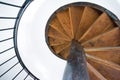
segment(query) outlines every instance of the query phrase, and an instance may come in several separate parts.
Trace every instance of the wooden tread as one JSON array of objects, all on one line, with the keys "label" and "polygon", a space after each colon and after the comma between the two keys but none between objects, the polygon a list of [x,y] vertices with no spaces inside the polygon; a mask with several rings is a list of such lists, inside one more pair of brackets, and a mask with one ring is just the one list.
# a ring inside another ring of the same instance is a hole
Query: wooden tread
[{"label": "wooden tread", "polygon": [[114,23],[112,21],[109,16],[105,13],[102,13],[100,16],[90,27],[79,40],[81,43],[82,43],[98,35],[103,33],[104,32],[109,28],[111,28],[115,27]]}]

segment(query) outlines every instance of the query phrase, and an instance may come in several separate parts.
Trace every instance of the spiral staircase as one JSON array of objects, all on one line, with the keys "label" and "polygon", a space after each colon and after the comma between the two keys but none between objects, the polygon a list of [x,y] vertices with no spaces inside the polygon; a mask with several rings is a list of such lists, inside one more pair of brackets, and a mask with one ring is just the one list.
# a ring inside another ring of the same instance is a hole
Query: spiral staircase
[{"label": "spiral staircase", "polygon": [[54,54],[59,57],[63,59],[67,60],[68,56],[69,56],[70,52],[71,45],[73,40],[75,40],[81,44],[84,48],[85,54],[86,52],[87,63],[88,71],[89,69],[90,80],[119,80],[120,78],[120,34],[120,27],[117,17],[109,11],[97,5],[95,5],[87,3],[74,3],[76,4],[72,4],[64,6],[58,9],[51,17],[48,22],[46,30],[46,42],[47,42],[49,47]]},{"label": "spiral staircase", "polygon": [[[120,28],[119,30],[120,23],[118,18],[108,10],[104,8],[97,5],[86,3],[79,3],[75,4],[72,4],[64,6],[58,9],[50,18],[47,25],[46,30],[46,41],[51,51],[57,56],[63,59],[67,60],[67,58],[69,54],[71,43],[72,40],[77,40],[84,48],[85,53],[87,61],[87,66],[89,71],[89,75],[91,80],[120,80],[120,35]],[[23,62],[19,54],[17,43],[17,30],[19,26],[19,23],[24,12],[29,5],[32,1],[33,0],[2,0],[4,1],[0,1],[0,51],[0,80],[39,80],[35,75],[30,72]]]}]

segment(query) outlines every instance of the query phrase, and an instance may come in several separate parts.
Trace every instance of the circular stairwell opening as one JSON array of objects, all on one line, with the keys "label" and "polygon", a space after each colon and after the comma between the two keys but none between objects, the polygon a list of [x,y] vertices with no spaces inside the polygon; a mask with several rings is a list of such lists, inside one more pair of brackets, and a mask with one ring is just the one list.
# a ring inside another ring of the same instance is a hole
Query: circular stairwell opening
[{"label": "circular stairwell opening", "polygon": [[88,68],[90,77],[91,80],[105,80],[109,79],[112,80],[116,80],[120,79],[119,75],[120,73],[120,31],[120,27],[119,23],[120,23],[118,19],[113,13],[106,9],[100,6],[94,4],[83,2],[81,3],[74,3],[63,6],[56,10],[49,19],[47,23],[45,32],[46,42],[49,48],[52,52],[54,54],[60,58],[65,59],[65,60],[68,58],[70,51],[72,40],[75,40],[81,44],[84,48],[85,54],[86,52],[87,64]]}]

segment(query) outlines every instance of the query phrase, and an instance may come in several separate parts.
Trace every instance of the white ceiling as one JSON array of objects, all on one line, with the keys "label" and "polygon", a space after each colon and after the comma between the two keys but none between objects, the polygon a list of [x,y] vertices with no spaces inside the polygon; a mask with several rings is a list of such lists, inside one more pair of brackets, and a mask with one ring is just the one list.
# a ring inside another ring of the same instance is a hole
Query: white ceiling
[{"label": "white ceiling", "polygon": [[119,19],[120,17],[120,0],[34,0],[29,7],[28,7],[23,16],[20,23],[18,33],[18,47],[20,54],[21,57],[24,63],[31,72],[36,76],[42,80],[62,80],[63,72],[65,67],[66,61],[63,60],[57,57],[49,50],[47,44],[46,46],[45,37],[45,30],[46,24],[48,20],[52,13],[60,7],[66,4],[83,1],[84,2],[90,2],[98,4],[106,8],[114,13]]}]

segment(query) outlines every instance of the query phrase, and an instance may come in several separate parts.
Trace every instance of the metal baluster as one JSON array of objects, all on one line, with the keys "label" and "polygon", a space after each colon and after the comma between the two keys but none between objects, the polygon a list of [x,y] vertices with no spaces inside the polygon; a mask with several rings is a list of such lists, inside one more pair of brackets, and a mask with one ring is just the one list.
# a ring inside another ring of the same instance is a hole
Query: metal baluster
[{"label": "metal baluster", "polygon": [[12,48],[9,48],[1,52],[0,53],[1,54],[10,50],[14,48],[15,47],[10,47]]},{"label": "metal baluster", "polygon": [[28,73],[24,79],[25,80],[26,80],[29,75]]},{"label": "metal baluster", "polygon": [[12,57],[1,64],[0,65],[1,66],[8,62],[9,61],[16,57],[16,55]]},{"label": "metal baluster", "polygon": [[9,38],[8,38],[0,41],[1,42],[7,41],[13,39],[13,37]]},{"label": "metal baluster", "polygon": [[24,70],[24,68],[12,79],[13,80]]},{"label": "metal baluster", "polygon": [[1,77],[4,75],[14,67],[20,62],[18,62],[10,68],[1,75],[0,76]]},{"label": "metal baluster", "polygon": [[15,7],[20,8],[22,7],[17,5],[7,3],[0,1],[0,4],[2,4]]},{"label": "metal baluster", "polygon": [[0,17],[0,19],[17,19],[17,17]]},{"label": "metal baluster", "polygon": [[2,31],[11,30],[15,28],[7,28],[5,29],[0,29],[0,31]]}]

